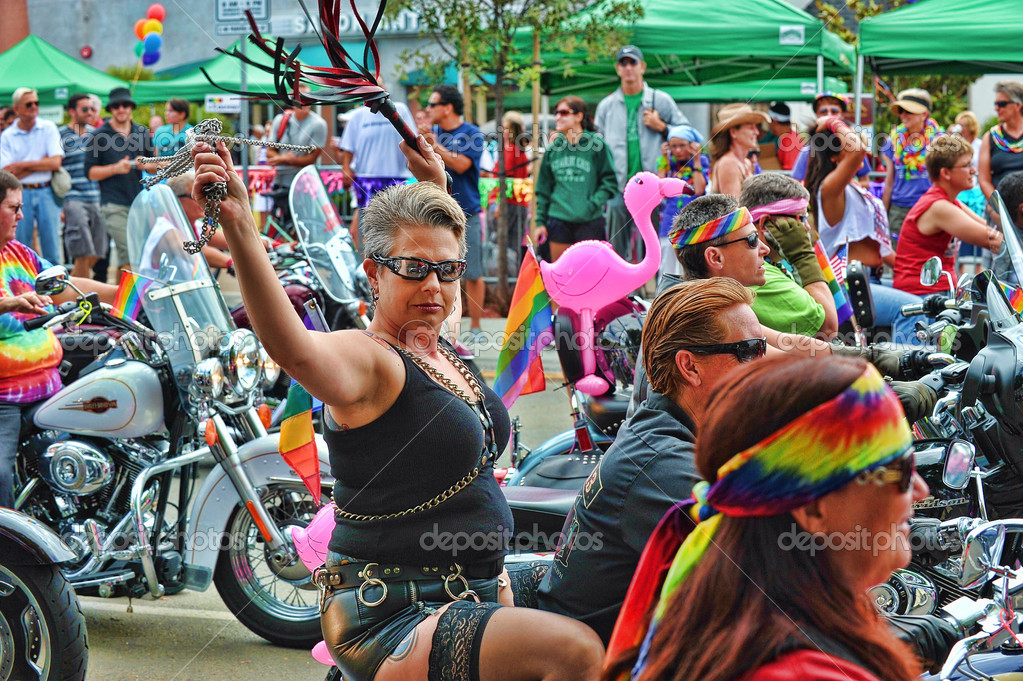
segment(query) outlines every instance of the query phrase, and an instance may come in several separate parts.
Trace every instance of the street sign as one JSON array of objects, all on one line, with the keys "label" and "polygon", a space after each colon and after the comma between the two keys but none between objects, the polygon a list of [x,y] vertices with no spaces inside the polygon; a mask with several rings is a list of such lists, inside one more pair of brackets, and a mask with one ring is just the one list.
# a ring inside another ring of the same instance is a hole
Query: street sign
[{"label": "street sign", "polygon": [[[242,35],[247,34],[250,30],[250,25],[246,22],[240,23],[219,23],[215,24],[215,35],[219,36],[234,35]],[[270,21],[257,21],[256,23],[260,32],[267,33],[270,31]]]},{"label": "street sign", "polygon": [[246,18],[246,11],[251,12],[255,21],[268,20],[270,15],[270,0],[216,0],[215,18],[216,22],[244,22]]}]

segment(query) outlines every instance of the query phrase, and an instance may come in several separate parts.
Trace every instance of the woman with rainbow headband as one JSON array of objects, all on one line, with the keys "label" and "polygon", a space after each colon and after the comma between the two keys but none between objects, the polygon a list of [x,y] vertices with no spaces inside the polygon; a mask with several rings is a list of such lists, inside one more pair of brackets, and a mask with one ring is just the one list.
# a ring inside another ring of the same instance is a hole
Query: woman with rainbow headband
[{"label": "woman with rainbow headband", "polygon": [[[908,564],[911,556],[908,539],[912,504],[929,494],[926,483],[915,473],[911,434],[897,398],[872,366],[855,359],[784,359],[767,359],[727,376],[709,407],[696,444],[696,466],[705,481],[694,488],[694,499],[675,506],[663,519],[646,546],[608,648],[607,679],[633,665],[633,679],[699,679],[703,681],[803,679],[909,680],[922,671],[909,647],[895,639],[866,596],[866,590]],[[657,602],[648,630],[645,624],[652,602]],[[662,570],[671,562],[661,587]]]}]

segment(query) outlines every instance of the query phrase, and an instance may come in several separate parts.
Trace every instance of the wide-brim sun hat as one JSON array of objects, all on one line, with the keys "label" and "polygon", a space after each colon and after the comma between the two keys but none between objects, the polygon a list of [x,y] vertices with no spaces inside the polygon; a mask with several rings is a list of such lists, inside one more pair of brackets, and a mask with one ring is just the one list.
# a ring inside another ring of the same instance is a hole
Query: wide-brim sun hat
[{"label": "wide-brim sun hat", "polygon": [[766,124],[770,122],[770,117],[765,113],[754,110],[749,104],[741,103],[726,105],[718,113],[718,121],[712,131],[711,136],[713,137],[724,131],[749,123],[758,124]]}]

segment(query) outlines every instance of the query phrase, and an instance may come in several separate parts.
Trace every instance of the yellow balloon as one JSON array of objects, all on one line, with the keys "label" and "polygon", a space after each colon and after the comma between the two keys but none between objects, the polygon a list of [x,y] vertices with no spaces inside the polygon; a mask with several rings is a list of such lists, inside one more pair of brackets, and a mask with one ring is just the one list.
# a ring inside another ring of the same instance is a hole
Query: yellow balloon
[{"label": "yellow balloon", "polygon": [[149,33],[153,33],[162,34],[163,27],[161,22],[155,19],[149,19],[145,21],[143,35],[148,35]]}]

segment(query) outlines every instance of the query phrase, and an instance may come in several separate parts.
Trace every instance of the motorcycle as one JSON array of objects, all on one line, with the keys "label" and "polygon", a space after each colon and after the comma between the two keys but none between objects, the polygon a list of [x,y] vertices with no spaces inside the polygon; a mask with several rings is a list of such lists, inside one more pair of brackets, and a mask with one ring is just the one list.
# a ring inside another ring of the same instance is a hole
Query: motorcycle
[{"label": "motorcycle", "polygon": [[[368,310],[371,299],[371,290],[359,256],[326,191],[316,167],[308,166],[296,175],[290,187],[289,198],[295,241],[277,245],[269,254],[281,281],[299,316],[306,314],[303,305],[313,299],[324,314],[329,330],[364,328],[369,324]],[[231,313],[236,325],[242,328],[252,328],[243,306],[237,306]]]},{"label": "motorcycle", "polygon": [[[16,474],[15,507],[57,531],[74,553],[63,572],[78,592],[102,596],[157,597],[187,588],[203,591],[213,583],[227,606],[248,629],[277,645],[306,647],[319,638],[319,613],[308,571],[300,561],[285,528],[306,524],[328,495],[314,499],[278,454],[278,438],[265,433],[270,409],[258,403],[260,385],[271,385],[280,373],[250,330],[235,329],[205,260],[182,249],[192,233],[172,191],[162,184],[139,194],[130,209],[126,233],[132,271],[149,284],[140,301],[151,328],[115,314],[92,293],[25,324],[26,328],[63,325],[72,334],[79,321],[120,330],[114,346],[82,370],[78,378],[26,415]],[[58,267],[41,272],[35,284],[39,293],[54,294],[71,285],[65,269]],[[320,469],[330,485],[326,446],[319,441]],[[203,479],[198,466],[212,459],[214,466]]]},{"label": "motorcycle", "polygon": [[0,508],[0,681],[19,681],[57,679],[64,681],[83,681],[88,661],[88,644],[84,617],[76,593],[61,570],[60,564],[73,560],[76,556],[51,529],[29,517],[10,509]]}]

